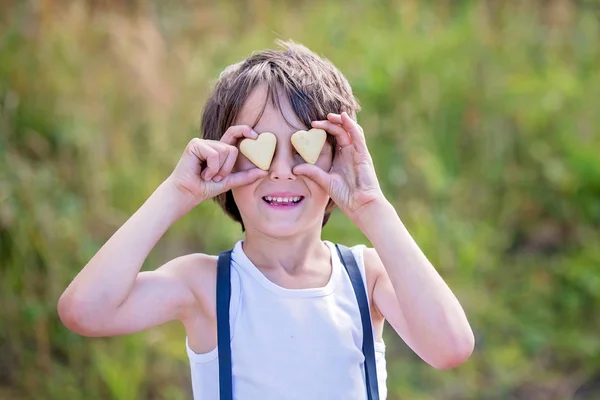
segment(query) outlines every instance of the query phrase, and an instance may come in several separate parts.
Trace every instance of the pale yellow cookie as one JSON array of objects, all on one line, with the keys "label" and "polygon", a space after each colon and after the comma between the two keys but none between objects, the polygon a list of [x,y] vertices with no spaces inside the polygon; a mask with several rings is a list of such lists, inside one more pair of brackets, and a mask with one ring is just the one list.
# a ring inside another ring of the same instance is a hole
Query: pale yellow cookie
[{"label": "pale yellow cookie", "polygon": [[273,133],[267,132],[261,132],[257,139],[253,139],[247,138],[241,141],[240,148],[241,153],[245,156],[254,164],[259,168],[263,170],[268,170],[270,166],[275,150],[276,144],[276,137]]},{"label": "pale yellow cookie", "polygon": [[299,130],[291,136],[291,142],[297,151],[307,163],[315,164],[320,154],[326,139],[326,134],[325,130],[313,128],[308,131]]}]

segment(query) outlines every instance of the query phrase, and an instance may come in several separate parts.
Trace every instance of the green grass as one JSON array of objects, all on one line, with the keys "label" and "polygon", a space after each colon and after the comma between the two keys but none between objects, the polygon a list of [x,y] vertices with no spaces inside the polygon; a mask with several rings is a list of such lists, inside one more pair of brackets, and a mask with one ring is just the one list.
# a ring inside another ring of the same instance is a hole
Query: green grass
[{"label": "green grass", "polygon": [[[293,38],[332,60],[347,75],[364,109],[359,115],[383,188],[413,235],[463,303],[477,337],[477,348],[470,361],[452,371],[436,371],[422,362],[387,328],[390,399],[570,399],[577,388],[600,374],[600,229],[600,25],[595,2],[385,2],[351,0],[347,2],[228,2],[201,6],[131,1],[128,7],[85,6],[84,2],[15,2],[0,8],[0,233],[0,399],[182,399],[192,397],[182,327],[175,323],[126,337],[88,340],[67,331],[56,317],[56,302],[63,289],[95,252],[169,174],[188,140],[197,135],[200,112],[212,83],[224,67],[258,49],[273,47],[275,38]],[[195,251],[214,253],[230,246],[241,233],[212,203],[203,204],[174,225],[152,252],[144,268],[154,268],[170,258]],[[323,236],[350,244],[366,240],[340,213],[335,213]]]}]

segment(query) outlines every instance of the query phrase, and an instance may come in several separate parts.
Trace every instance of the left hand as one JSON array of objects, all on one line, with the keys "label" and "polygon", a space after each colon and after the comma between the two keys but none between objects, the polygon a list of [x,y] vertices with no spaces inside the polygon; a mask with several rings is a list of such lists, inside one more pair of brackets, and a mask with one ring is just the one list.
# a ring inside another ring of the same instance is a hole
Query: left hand
[{"label": "left hand", "polygon": [[307,163],[298,165],[293,169],[293,174],[305,175],[322,187],[341,210],[352,219],[356,218],[361,208],[383,197],[370,154],[367,147],[363,129],[345,113],[339,114],[329,113],[326,120],[312,122],[312,127],[323,129],[335,137],[337,144],[331,168],[328,172],[316,166]]}]

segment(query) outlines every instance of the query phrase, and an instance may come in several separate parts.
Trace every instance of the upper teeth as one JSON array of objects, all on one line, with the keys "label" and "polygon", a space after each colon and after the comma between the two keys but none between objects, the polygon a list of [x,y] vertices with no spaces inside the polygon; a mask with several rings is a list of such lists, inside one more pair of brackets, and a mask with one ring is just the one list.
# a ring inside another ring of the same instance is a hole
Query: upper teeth
[{"label": "upper teeth", "polygon": [[293,197],[279,197],[265,196],[265,199],[270,202],[272,201],[279,202],[296,202],[300,200],[300,198],[299,196]]}]

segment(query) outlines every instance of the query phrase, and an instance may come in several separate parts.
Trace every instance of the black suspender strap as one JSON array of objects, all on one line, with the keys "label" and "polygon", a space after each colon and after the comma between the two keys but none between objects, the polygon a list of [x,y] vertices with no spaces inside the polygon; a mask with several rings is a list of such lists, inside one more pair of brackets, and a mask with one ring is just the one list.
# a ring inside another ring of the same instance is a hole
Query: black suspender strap
[{"label": "black suspender strap", "polygon": [[363,340],[362,349],[365,359],[365,375],[366,379],[368,400],[379,400],[378,386],[375,357],[373,334],[368,300],[361,274],[351,250],[345,246],[335,244],[341,260],[350,278],[358,302],[362,325],[363,335]]},{"label": "black suspender strap", "polygon": [[232,387],[232,375],[229,316],[231,288],[230,274],[231,250],[219,253],[217,275],[216,301],[217,313],[217,330],[218,352],[219,374],[219,387],[221,400],[233,400]]},{"label": "black suspender strap", "polygon": [[[231,290],[230,274],[231,250],[219,254],[218,262],[216,298],[217,302],[217,328],[220,400],[233,400],[232,375],[229,314]],[[347,247],[342,245],[336,245],[340,259],[349,276],[358,302],[363,332],[363,340],[362,349],[365,359],[365,372],[368,400],[379,400],[373,334],[368,300],[361,274],[351,250]]]}]

